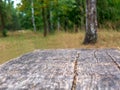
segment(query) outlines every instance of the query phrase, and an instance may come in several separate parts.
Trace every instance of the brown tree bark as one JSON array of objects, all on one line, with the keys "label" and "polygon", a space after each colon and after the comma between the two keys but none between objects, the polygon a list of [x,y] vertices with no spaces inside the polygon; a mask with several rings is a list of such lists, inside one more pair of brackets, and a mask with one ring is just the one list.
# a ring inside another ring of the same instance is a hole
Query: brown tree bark
[{"label": "brown tree bark", "polygon": [[86,44],[96,43],[97,41],[97,15],[96,11],[97,13],[96,8],[96,0],[86,0],[86,31],[85,38],[83,43]]},{"label": "brown tree bark", "polygon": [[4,17],[0,12],[0,19],[1,25],[0,26],[0,30],[3,30],[5,25],[4,18]]},{"label": "brown tree bark", "polygon": [[44,37],[46,37],[48,32],[47,31],[47,25],[46,14],[44,6],[42,9],[42,14],[44,26]]},{"label": "brown tree bark", "polygon": [[75,26],[75,32],[76,34],[79,30],[78,29],[79,27],[77,23]]},{"label": "brown tree bark", "polygon": [[51,23],[50,19],[51,21],[50,11],[50,7],[48,7],[47,10],[47,26],[49,34],[51,31]]},{"label": "brown tree bark", "polygon": [[2,0],[0,0],[0,6],[1,4],[0,9],[0,30],[3,30],[5,25],[5,21],[4,18],[5,18],[3,14],[2,2],[3,4]]}]

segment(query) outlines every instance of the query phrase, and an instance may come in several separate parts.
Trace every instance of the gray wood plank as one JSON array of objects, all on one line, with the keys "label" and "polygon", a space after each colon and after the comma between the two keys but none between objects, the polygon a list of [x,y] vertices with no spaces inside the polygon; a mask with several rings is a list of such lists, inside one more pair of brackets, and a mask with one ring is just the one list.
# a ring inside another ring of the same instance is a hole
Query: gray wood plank
[{"label": "gray wood plank", "polygon": [[73,79],[74,73],[74,61],[76,53],[76,51],[74,50],[45,50],[41,51],[36,51],[25,55],[9,62],[0,67],[0,90],[25,90],[46,90],[70,90],[72,86]]},{"label": "gray wood plank", "polygon": [[[78,60],[78,79],[76,85],[77,83],[77,90],[120,90],[120,73],[117,67],[109,56],[107,55],[106,50],[102,50],[104,49],[100,50],[90,50],[80,51],[80,56]],[[108,49],[107,51],[109,51]]]}]

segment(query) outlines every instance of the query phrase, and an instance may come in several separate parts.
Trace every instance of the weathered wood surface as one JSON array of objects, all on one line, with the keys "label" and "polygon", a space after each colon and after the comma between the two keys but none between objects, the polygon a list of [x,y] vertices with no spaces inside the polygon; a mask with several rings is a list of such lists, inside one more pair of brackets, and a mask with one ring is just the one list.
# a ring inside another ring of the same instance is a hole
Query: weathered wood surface
[{"label": "weathered wood surface", "polygon": [[[78,70],[78,74],[77,78],[78,77],[76,90],[120,90],[120,70],[116,64],[114,63],[117,61],[114,62],[111,57],[116,56],[119,58],[118,61],[120,61],[120,55],[120,51],[116,50],[84,50],[86,51],[82,51],[78,52],[81,53],[79,59],[78,57],[78,62],[77,66],[78,66],[77,72]],[[110,57],[108,53],[111,53],[112,51],[113,56]]]},{"label": "weathered wood surface", "polygon": [[26,54],[8,62],[0,66],[0,90],[120,90],[120,51],[116,49],[74,49],[70,50],[66,49],[60,49],[58,50],[37,50],[33,52]]}]

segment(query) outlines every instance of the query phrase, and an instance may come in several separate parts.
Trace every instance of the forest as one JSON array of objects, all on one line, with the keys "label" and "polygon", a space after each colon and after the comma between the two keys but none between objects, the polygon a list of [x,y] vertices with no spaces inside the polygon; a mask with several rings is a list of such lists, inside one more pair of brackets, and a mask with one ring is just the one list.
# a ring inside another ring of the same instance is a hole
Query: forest
[{"label": "forest", "polygon": [[[91,45],[85,46],[83,44],[85,40],[82,39],[85,37],[86,22],[86,18],[88,14],[86,14],[86,9],[89,2],[88,3],[86,2],[91,0],[19,0],[22,1],[15,6],[15,0],[0,0],[0,50],[2,51],[0,56],[4,58],[2,60],[11,58],[26,52],[36,49],[65,48],[91,48],[114,47],[114,48],[118,47],[119,49],[120,45],[119,41],[120,35],[120,0],[94,0],[96,5],[96,19],[97,25],[96,29],[98,30],[98,41],[95,45]],[[11,55],[7,57],[8,58],[2,56],[9,55],[5,52],[12,52],[14,51],[17,52],[16,55]],[[16,51],[21,50],[18,52]]]},{"label": "forest", "polygon": [[[61,30],[73,32],[78,32],[78,28],[79,30],[83,30],[85,26],[85,17],[86,15],[85,10],[86,4],[85,0],[21,0],[21,4],[20,2],[15,9],[14,5],[14,1],[12,0],[0,0],[0,29],[1,31],[5,29],[10,30],[21,30],[32,29],[35,31],[42,31],[45,29],[47,29],[47,31],[52,33],[53,32],[57,30]],[[120,0],[97,0],[97,12],[98,28],[109,28],[115,30],[119,30],[120,26],[119,23],[120,25]]]}]

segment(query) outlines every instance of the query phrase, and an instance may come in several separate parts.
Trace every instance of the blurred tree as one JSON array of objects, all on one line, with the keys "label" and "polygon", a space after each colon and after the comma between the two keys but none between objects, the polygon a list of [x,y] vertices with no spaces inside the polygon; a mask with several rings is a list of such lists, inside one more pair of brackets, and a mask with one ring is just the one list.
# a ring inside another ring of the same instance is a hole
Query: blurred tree
[{"label": "blurred tree", "polygon": [[96,6],[96,0],[86,0],[86,32],[84,42],[84,44],[96,43],[97,39],[97,19]]},{"label": "blurred tree", "polygon": [[3,16],[6,16],[5,5],[5,3],[1,0],[0,1],[0,30],[3,30],[5,26],[5,17]]},{"label": "blurred tree", "polygon": [[19,16],[18,18],[17,10],[14,8],[13,3],[15,3],[11,0],[0,0],[0,28],[1,30],[8,29],[14,30],[19,29],[20,29]]},{"label": "blurred tree", "polygon": [[[31,16],[34,15],[35,25],[36,23],[36,29],[39,30],[43,31],[45,35],[45,32],[47,32],[47,34],[56,30],[56,29],[61,30],[63,29],[65,31],[73,30],[74,26],[75,28],[74,32],[78,32],[79,28],[83,29],[85,26],[85,0],[33,0],[34,2],[34,14],[31,13],[31,2],[30,4],[29,0],[21,0],[21,4],[18,6],[20,15],[21,16],[20,20],[22,25],[21,26],[26,29],[31,28],[32,28],[33,24]],[[100,25],[101,26],[105,27],[106,23],[108,27],[111,27],[112,24],[112,27],[119,27],[120,17],[120,10],[119,12],[120,4],[120,0],[98,0],[97,3],[97,13],[98,25],[101,29]],[[109,26],[109,23],[113,23],[111,24]],[[104,10],[103,8],[104,6]]]},{"label": "blurred tree", "polygon": [[34,30],[36,33],[36,27],[34,14],[34,2],[35,1],[31,0],[31,10],[32,16],[31,14],[32,17],[32,21]]}]

